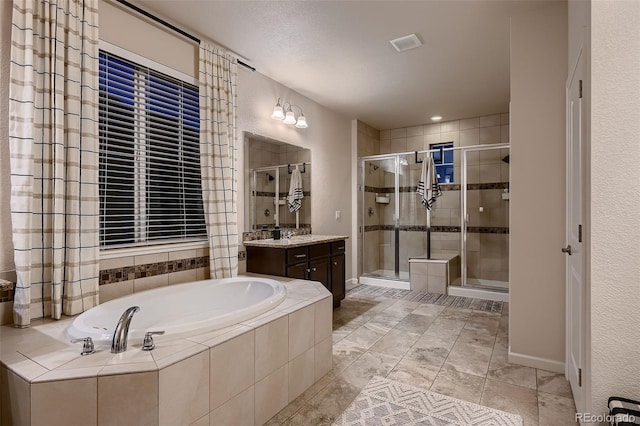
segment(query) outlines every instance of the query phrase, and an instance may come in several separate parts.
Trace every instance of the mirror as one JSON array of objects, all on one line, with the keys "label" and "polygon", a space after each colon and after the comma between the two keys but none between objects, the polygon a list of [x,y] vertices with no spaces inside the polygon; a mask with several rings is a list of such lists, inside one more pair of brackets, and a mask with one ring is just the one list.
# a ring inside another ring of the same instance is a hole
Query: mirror
[{"label": "mirror", "polygon": [[[245,205],[248,209],[245,215],[245,228],[248,232],[264,229],[271,230],[277,225],[285,231],[290,230],[299,233],[309,233],[311,225],[311,155],[310,150],[251,133],[245,132],[245,193],[249,199],[245,199]],[[301,173],[303,194],[300,208],[297,213],[290,213],[287,202],[287,196],[290,190],[292,171],[296,166]]]}]

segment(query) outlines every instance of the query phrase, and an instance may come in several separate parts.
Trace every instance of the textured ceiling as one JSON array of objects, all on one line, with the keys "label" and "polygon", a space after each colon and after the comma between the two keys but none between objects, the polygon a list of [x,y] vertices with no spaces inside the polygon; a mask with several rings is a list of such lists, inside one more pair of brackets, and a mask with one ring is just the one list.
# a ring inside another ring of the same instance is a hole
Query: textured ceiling
[{"label": "textured ceiling", "polygon": [[[538,6],[545,2],[505,1],[328,1],[288,2],[280,1],[235,1],[143,0],[138,2],[144,8],[169,18],[187,30],[203,35],[247,59],[258,71],[327,107],[380,129],[408,126],[428,122],[431,115],[440,114],[447,120],[508,111],[509,93],[509,17],[514,13]],[[420,48],[401,53],[396,52],[388,40],[416,32],[423,43]]]}]

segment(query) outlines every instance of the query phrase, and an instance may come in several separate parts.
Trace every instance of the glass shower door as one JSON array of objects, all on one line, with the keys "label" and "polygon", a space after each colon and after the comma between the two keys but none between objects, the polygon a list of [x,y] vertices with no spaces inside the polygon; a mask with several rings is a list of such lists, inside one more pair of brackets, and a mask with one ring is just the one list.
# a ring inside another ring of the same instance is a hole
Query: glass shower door
[{"label": "glass shower door", "polygon": [[255,229],[260,229],[265,226],[271,230],[276,225],[277,215],[277,192],[278,168],[268,169],[263,168],[254,170],[252,178],[253,196],[251,200],[253,204],[251,211],[253,216],[251,223],[255,224]]},{"label": "glass shower door", "polygon": [[463,175],[463,209],[465,220],[463,224],[463,285],[500,291],[508,291],[508,272],[509,256],[508,251],[509,209],[509,170],[508,159],[509,149],[484,147],[480,147],[463,151],[463,168],[467,171]]},{"label": "glass shower door", "polygon": [[390,279],[398,279],[396,245],[396,204],[397,200],[396,191],[396,156],[391,156],[387,158],[362,160],[362,178],[363,186],[362,209],[362,274],[371,277]]},{"label": "glass shower door", "polygon": [[420,202],[420,198],[416,192],[421,173],[422,163],[416,163],[414,155],[400,155],[398,165],[399,171],[398,175],[399,183],[399,226],[397,234],[398,240],[398,246],[397,255],[399,259],[399,271],[398,275],[401,280],[409,281],[409,259],[413,258],[426,257],[426,225],[427,217],[426,210]]}]

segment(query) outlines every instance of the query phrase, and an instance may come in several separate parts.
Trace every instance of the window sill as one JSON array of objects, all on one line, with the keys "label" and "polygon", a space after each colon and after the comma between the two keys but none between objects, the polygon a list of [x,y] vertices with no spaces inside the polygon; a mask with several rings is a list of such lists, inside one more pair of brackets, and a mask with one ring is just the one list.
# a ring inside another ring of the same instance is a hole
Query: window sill
[{"label": "window sill", "polygon": [[207,240],[200,240],[202,241],[197,241],[178,243],[165,244],[149,246],[143,246],[122,248],[102,250],[100,251],[99,258],[101,260],[132,256],[161,253],[204,248],[208,248],[209,244]]}]

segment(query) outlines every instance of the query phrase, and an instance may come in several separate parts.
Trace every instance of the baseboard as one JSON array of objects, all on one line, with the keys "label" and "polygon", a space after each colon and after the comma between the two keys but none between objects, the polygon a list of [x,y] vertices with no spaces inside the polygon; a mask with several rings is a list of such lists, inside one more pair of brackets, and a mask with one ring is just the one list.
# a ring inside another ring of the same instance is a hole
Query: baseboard
[{"label": "baseboard", "polygon": [[453,296],[476,298],[479,299],[496,301],[509,302],[509,293],[488,290],[468,288],[469,287],[453,286],[449,285],[447,289],[448,291],[448,295]]},{"label": "baseboard", "polygon": [[359,284],[357,278],[352,278],[347,280],[346,279],[346,284],[345,284],[347,292],[349,290],[350,290]]},{"label": "baseboard", "polygon": [[384,279],[380,278],[366,277],[360,277],[359,282],[362,284],[370,285],[379,287],[390,288],[405,290],[410,290],[410,283],[407,281],[401,281]]},{"label": "baseboard", "polygon": [[565,373],[565,363],[559,361],[527,355],[512,352],[509,346],[508,357],[508,362],[510,363],[517,364],[563,374]]}]

